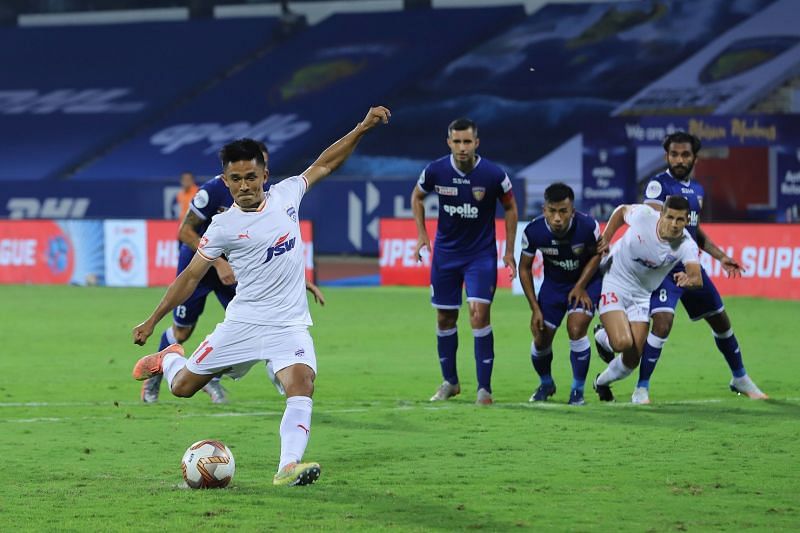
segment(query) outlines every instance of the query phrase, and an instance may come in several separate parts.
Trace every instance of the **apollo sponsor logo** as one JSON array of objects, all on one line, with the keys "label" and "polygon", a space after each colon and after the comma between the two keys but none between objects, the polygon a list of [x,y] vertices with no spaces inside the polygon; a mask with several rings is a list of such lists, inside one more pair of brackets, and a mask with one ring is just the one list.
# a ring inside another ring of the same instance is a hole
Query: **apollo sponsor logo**
[{"label": "apollo sponsor logo", "polygon": [[443,205],[442,207],[444,211],[448,214],[452,216],[458,216],[462,218],[469,219],[474,219],[478,218],[478,208],[467,203],[458,206],[450,205]]},{"label": "apollo sponsor logo", "polygon": [[187,123],[172,125],[153,134],[149,140],[151,145],[159,147],[161,153],[166,155],[174,153],[184,147],[200,142],[209,143],[203,152],[210,153],[217,150],[219,146],[239,138],[250,138],[264,141],[269,147],[271,152],[275,152],[281,149],[284,144],[310,130],[312,126],[311,122],[300,120],[296,114],[272,114],[257,122],[253,123],[242,121],[224,124],[214,122],[204,123]]},{"label": "apollo sponsor logo", "polygon": [[36,266],[37,244],[37,239],[0,239],[0,266]]},{"label": "apollo sponsor logo", "polygon": [[147,104],[141,101],[133,101],[123,102],[117,101],[133,92],[132,88],[89,88],[85,89],[58,89],[42,93],[35,89],[10,90],[0,91],[0,114],[17,115],[26,114],[37,115],[58,113],[71,114],[101,114],[134,113],[140,111],[145,108]]}]

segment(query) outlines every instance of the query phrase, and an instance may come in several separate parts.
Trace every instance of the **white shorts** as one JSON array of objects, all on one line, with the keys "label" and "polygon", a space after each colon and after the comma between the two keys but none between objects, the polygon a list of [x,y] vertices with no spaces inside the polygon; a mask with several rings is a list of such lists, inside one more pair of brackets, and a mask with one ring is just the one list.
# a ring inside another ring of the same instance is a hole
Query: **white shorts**
[{"label": "white shorts", "polygon": [[610,311],[623,311],[627,316],[629,322],[649,322],[650,293],[643,290],[632,290],[617,282],[610,275],[606,275],[603,279],[599,305],[599,314],[601,315]]},{"label": "white shorts", "polygon": [[317,373],[316,359],[313,341],[306,326],[266,326],[226,320],[216,326],[214,330],[198,347],[188,360],[186,367],[189,371],[199,375],[222,374],[238,379],[245,375],[255,364],[262,361],[270,363],[274,373],[294,364],[305,364]]}]

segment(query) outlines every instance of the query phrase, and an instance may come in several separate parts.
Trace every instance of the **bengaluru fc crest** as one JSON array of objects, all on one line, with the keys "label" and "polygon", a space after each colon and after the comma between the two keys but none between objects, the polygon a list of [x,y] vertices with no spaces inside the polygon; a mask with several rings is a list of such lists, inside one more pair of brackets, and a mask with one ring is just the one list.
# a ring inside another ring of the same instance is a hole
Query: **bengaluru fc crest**
[{"label": "bengaluru fc crest", "polygon": [[480,201],[484,198],[486,191],[485,187],[472,187],[472,192],[473,196],[476,201]]}]

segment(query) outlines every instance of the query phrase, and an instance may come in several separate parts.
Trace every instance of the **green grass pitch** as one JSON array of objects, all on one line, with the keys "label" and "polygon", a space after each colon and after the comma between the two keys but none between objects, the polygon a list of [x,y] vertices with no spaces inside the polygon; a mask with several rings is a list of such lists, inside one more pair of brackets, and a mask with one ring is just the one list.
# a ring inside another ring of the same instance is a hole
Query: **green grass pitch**
[{"label": "green grass pitch", "polygon": [[[441,405],[426,402],[441,381],[435,349],[435,320],[426,289],[395,288],[327,289],[324,309],[311,303],[319,367],[311,439],[305,458],[322,463],[322,478],[310,487],[275,488],[270,484],[279,456],[278,426],[284,405],[259,365],[239,382],[224,381],[233,402],[214,406],[202,392],[192,399],[173,398],[163,389],[160,404],[143,406],[129,371],[138,357],[157,349],[158,334],[143,348],[132,345],[130,330],[157,305],[162,289],[132,289],[1,286],[0,311],[2,377],[0,381],[0,449],[4,464],[0,495],[0,531],[199,531],[207,528],[247,531],[325,530],[398,531],[528,530],[545,531],[788,531],[800,528],[800,360],[797,345],[800,303],[741,298],[725,300],[750,374],[772,400],[755,402],[728,392],[729,372],[704,323],[691,323],[681,310],[651,385],[652,406],[632,406],[628,401],[636,380],[632,377],[613,386],[619,402],[601,405],[589,389],[585,408],[566,406],[571,378],[566,331],[559,331],[554,348],[554,376],[559,390],[551,403],[531,406],[527,400],[538,383],[530,363],[529,313],[523,297],[500,292],[491,312],[495,335],[494,407],[476,407],[472,335],[464,312],[459,323],[461,395]],[[228,490],[194,491],[182,488],[179,460],[188,444],[204,438],[221,439],[234,451],[237,474]],[[193,350],[223,314],[212,298],[186,351]],[[593,353],[590,377],[605,367]]]}]

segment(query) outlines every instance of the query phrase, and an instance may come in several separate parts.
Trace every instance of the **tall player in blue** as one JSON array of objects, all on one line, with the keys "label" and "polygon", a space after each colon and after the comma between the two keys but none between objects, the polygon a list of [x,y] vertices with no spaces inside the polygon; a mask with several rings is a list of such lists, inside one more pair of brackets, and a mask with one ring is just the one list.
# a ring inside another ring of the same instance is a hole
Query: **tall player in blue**
[{"label": "tall player in blue", "polygon": [[[204,309],[207,297],[213,292],[224,309],[236,294],[236,282],[232,269],[224,258],[220,256],[213,264],[192,295],[173,310],[173,324],[161,334],[159,352],[172,344],[182,344],[189,339]],[[190,262],[196,251],[201,236],[207,229],[216,214],[226,211],[233,203],[233,199],[221,176],[216,176],[202,185],[190,203],[190,207],[181,223],[179,230],[180,247],[177,274],[181,273]],[[141,394],[142,402],[155,404],[158,400],[162,375],[157,375],[143,382]],[[213,379],[202,389],[210,396],[213,403],[227,403],[227,397],[218,377]],[[324,305],[324,298],[315,284],[307,283],[307,288],[314,296],[315,300]],[[265,162],[268,162],[268,148],[262,143],[258,143],[264,156]],[[264,169],[269,177],[268,164]]]},{"label": "tall player in blue", "polygon": [[[639,380],[632,396],[632,404],[650,404],[649,391],[650,379],[672,328],[675,309],[680,300],[693,322],[704,318],[711,328],[716,345],[724,357],[732,373],[730,388],[733,392],[746,395],[753,399],[766,399],[767,395],[763,393],[746,373],[738,342],[718,291],[703,269],[703,284],[701,289],[688,291],[676,286],[673,273],[684,270],[680,263],[651,295],[650,310],[652,325],[641,359]],[[644,203],[660,211],[666,197],[670,195],[683,196],[689,200],[690,208],[688,230],[700,248],[719,261],[729,277],[741,276],[742,267],[712,242],[699,226],[699,215],[703,205],[704,191],[703,186],[692,180],[691,174],[701,148],[701,142],[696,136],[683,132],[676,132],[666,137],[663,144],[668,169],[650,180],[644,193]],[[595,336],[598,350],[605,359],[609,354],[605,332],[598,329]]]},{"label": "tall player in blue", "polygon": [[[530,326],[534,339],[531,346],[531,358],[533,366],[540,378],[540,385],[530,398],[530,402],[545,401],[556,393],[556,385],[551,375],[552,355],[552,340],[566,313],[568,334],[570,341],[570,359],[573,375],[569,405],[584,405],[584,388],[590,361],[590,343],[587,334],[601,292],[602,278],[598,270],[601,257],[597,253],[598,241],[601,236],[598,222],[590,216],[574,210],[574,191],[564,183],[555,183],[545,188],[543,214],[532,220],[524,230],[519,268],[520,281],[532,313]],[[533,259],[537,250],[543,254],[544,279],[537,296],[534,289],[532,270]]]},{"label": "tall player in blue", "polygon": [[505,211],[506,247],[502,262],[510,269],[511,280],[516,276],[514,245],[518,215],[510,180],[502,168],[475,153],[479,145],[477,126],[472,120],[461,118],[449,124],[447,142],[452,153],[433,162],[423,170],[412,194],[411,202],[418,233],[416,256],[421,261],[421,250],[426,247],[430,253],[430,240],[425,227],[424,197],[431,192],[438,193],[439,205],[438,226],[433,254],[431,275],[432,305],[437,311],[437,344],[440,364],[444,381],[430,401],[442,401],[459,394],[461,390],[456,367],[456,354],[458,345],[457,320],[462,301],[462,286],[465,286],[473,335],[478,387],[476,403],[486,405],[492,404],[491,376],[494,358],[494,342],[490,317],[490,308],[497,285],[497,253],[495,227],[496,203],[500,200]]}]

